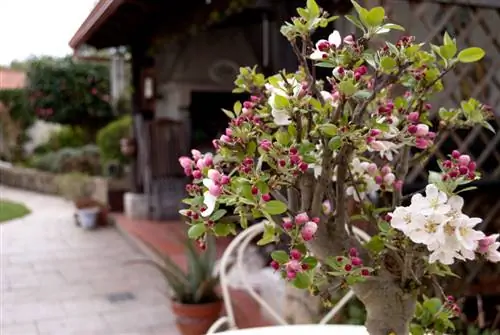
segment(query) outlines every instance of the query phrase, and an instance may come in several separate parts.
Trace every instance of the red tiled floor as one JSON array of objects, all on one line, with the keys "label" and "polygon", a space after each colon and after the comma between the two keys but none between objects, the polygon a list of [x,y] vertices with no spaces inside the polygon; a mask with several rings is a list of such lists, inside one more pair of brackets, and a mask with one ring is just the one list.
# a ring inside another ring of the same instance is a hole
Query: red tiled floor
[{"label": "red tiled floor", "polygon": [[[187,238],[187,226],[180,221],[168,221],[132,220],[121,214],[114,214],[115,222],[126,232],[148,244],[159,251],[169,256],[180,266],[186,268],[186,260],[183,243]],[[248,328],[268,325],[273,324],[261,317],[260,309],[253,299],[244,292],[236,289],[232,294],[237,323],[240,328]],[[228,238],[221,238],[217,240],[217,251],[219,258],[232,239]]]}]

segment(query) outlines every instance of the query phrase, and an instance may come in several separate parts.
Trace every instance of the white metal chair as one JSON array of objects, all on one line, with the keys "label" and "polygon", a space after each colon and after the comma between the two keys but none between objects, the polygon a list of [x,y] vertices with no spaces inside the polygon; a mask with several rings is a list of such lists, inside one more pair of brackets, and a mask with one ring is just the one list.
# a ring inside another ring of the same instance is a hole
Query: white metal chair
[{"label": "white metal chair", "polygon": [[[233,264],[240,273],[244,273],[245,270],[243,261],[245,252],[251,241],[258,235],[264,232],[265,223],[261,222],[253,225],[242,232],[231,241],[221,258],[219,270],[221,290],[226,312],[227,315],[220,318],[211,326],[206,335],[216,333],[222,326],[226,324],[230,330],[237,329],[234,310],[231,301],[227,271],[229,266],[232,262],[231,256],[236,250],[236,262]],[[288,323],[257,293],[248,280],[248,276],[242,275],[241,280],[244,288],[253,299],[280,325],[287,325]],[[319,324],[327,324],[354,296],[353,290],[350,290],[320,321]],[[362,230],[356,227],[352,227],[354,233],[361,241],[365,242],[369,241],[371,237]]]}]

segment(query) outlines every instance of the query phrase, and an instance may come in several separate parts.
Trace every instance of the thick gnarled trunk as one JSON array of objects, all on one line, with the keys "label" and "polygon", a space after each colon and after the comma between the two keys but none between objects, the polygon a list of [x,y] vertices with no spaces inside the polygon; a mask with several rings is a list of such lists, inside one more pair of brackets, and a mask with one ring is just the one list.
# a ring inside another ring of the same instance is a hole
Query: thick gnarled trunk
[{"label": "thick gnarled trunk", "polygon": [[354,285],[353,290],[360,301],[364,304],[367,313],[367,317],[365,325],[370,335],[386,335],[390,334],[403,335],[408,335],[411,321],[414,315],[416,303],[416,297],[413,295],[404,291],[394,277],[389,274],[383,274],[369,279],[363,283]]}]

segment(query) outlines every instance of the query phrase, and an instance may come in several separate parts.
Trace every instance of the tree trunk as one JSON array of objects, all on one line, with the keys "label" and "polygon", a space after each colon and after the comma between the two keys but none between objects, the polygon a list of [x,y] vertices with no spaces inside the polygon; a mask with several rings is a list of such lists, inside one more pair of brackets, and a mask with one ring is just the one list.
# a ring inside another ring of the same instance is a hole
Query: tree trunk
[{"label": "tree trunk", "polygon": [[354,293],[364,305],[367,312],[367,317],[365,325],[370,335],[387,335],[392,333],[399,335],[408,335],[411,321],[414,315],[416,303],[416,297],[410,293],[403,291],[397,279],[387,273],[383,273],[378,276],[369,279],[365,282],[353,286]]}]

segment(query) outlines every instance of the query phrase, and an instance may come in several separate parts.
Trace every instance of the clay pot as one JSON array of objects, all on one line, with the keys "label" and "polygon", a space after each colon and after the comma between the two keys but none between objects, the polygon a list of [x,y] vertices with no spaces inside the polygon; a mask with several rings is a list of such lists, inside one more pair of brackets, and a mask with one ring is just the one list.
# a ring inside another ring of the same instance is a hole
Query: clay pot
[{"label": "clay pot", "polygon": [[176,319],[176,324],[179,331],[184,335],[204,335],[210,327],[219,317],[223,304],[221,300],[215,302],[203,304],[183,304],[172,301],[172,309],[177,318]]}]

